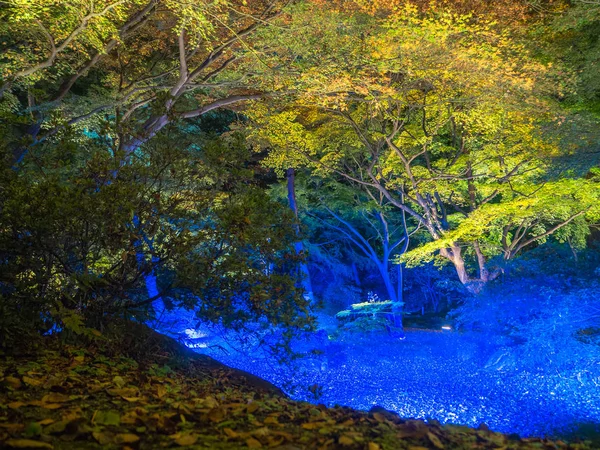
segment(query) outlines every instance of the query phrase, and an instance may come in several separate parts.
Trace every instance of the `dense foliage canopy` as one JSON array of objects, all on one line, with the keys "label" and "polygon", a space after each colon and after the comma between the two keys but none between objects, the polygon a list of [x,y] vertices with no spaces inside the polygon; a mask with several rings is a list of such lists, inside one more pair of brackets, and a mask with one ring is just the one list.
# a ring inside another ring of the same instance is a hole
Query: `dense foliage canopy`
[{"label": "dense foliage canopy", "polygon": [[[193,308],[200,320],[235,328],[282,325],[286,332],[310,328],[311,277],[337,271],[350,289],[360,289],[360,275],[374,267],[397,316],[403,303],[403,267],[450,264],[465,291],[477,295],[502,274],[514,258],[550,240],[568,245],[575,254],[596,238],[591,234],[600,217],[597,126],[600,83],[597,74],[599,5],[594,2],[459,2],[226,0],[211,1],[147,0],[8,0],[0,13],[0,100],[2,167],[0,174],[0,287],[3,333],[17,336],[24,316],[42,330],[58,326],[95,334],[105,319],[119,314],[145,321],[159,305]],[[287,196],[276,179],[287,175]]]}]

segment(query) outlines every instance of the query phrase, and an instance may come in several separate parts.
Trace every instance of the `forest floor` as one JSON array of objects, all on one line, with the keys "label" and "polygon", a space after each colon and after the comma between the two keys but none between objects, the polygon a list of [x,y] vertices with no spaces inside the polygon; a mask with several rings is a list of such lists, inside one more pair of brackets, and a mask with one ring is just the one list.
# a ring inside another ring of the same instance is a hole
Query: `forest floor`
[{"label": "forest floor", "polygon": [[[272,448],[284,450],[311,449],[421,450],[436,449],[593,449],[589,443],[570,444],[539,439],[522,439],[489,431],[415,420],[405,420],[382,409],[368,413],[341,407],[328,408],[324,406],[290,400],[274,386],[247,373],[231,369],[205,356],[195,354],[168,338],[149,332],[149,338],[141,344],[145,351],[126,357],[118,352],[94,345],[78,346],[61,344],[58,338],[48,338],[33,351],[17,355],[0,354],[0,448],[73,449],[119,448],[124,449],[177,448],[213,449]],[[133,348],[123,341],[120,348]]]}]

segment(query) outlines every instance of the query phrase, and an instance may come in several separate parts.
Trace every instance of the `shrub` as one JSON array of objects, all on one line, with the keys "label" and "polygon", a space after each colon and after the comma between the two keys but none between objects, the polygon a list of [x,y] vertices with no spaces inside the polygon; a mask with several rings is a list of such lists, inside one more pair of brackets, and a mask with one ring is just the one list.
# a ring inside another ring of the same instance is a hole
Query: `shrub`
[{"label": "shrub", "polygon": [[116,316],[142,322],[153,315],[152,302],[144,282],[151,276],[156,277],[160,297],[167,307],[180,306],[197,311],[199,319],[240,329],[259,319],[289,330],[311,327],[308,306],[294,277],[300,258],[294,250],[295,235],[291,213],[267,197],[266,193],[254,185],[251,171],[244,170],[245,158],[243,142],[227,144],[220,141],[207,146],[200,157],[194,148],[175,148],[157,141],[157,145],[140,152],[126,164],[105,148],[91,144],[88,149],[61,143],[44,147],[17,171],[7,165],[0,167],[0,304],[4,313],[0,319],[0,339],[4,342],[19,340],[28,331],[43,333],[54,327],[65,328],[76,334],[93,335],[92,329],[101,330]]},{"label": "shrub", "polygon": [[384,331],[389,324],[389,318],[392,313],[393,302],[389,301],[369,301],[361,303],[352,304],[350,309],[338,312],[336,316],[342,323],[344,328],[350,331],[363,332],[380,331]]}]

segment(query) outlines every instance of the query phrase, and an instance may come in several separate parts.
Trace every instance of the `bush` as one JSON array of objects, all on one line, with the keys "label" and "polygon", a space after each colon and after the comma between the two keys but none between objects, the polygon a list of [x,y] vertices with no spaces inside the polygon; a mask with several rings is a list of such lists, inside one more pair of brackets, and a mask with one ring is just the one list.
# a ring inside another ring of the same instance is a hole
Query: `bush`
[{"label": "bush", "polygon": [[389,326],[389,318],[392,313],[393,302],[389,301],[375,301],[352,304],[350,309],[338,312],[336,316],[346,330],[358,332],[385,331],[387,326]]},{"label": "bush", "polygon": [[200,319],[239,329],[254,321],[263,320],[290,330],[311,327],[308,306],[294,277],[300,258],[294,250],[295,234],[290,213],[253,184],[252,172],[244,169],[247,153],[242,142],[226,142],[219,140],[205,146],[201,156],[194,148],[175,148],[156,139],[157,145],[140,152],[125,165],[120,156],[92,143],[88,147],[72,146],[67,142],[45,146],[17,171],[7,165],[0,167],[0,245],[0,338],[3,345],[20,339],[30,331],[40,334],[52,329],[63,329],[76,334],[93,336],[115,317],[142,322],[153,316],[152,302],[145,284],[150,277],[156,278],[160,297],[168,308],[178,306],[196,310]]}]

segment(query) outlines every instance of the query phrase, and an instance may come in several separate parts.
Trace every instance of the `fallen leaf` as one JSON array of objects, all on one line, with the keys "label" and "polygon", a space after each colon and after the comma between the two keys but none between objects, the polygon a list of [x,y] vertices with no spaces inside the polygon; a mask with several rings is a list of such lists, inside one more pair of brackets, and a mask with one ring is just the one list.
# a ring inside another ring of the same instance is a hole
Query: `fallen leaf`
[{"label": "fallen leaf", "polygon": [[232,438],[236,438],[240,435],[239,434],[230,428],[223,428],[224,433],[229,437]]},{"label": "fallen leaf", "polygon": [[42,402],[49,403],[62,403],[70,401],[72,399],[68,396],[60,393],[51,393],[46,395],[42,398]]},{"label": "fallen leaf", "polygon": [[277,417],[272,416],[268,416],[264,421],[265,424],[279,424]]},{"label": "fallen leaf", "polygon": [[157,394],[158,398],[161,398],[165,396],[167,392],[167,388],[162,385],[159,385],[157,388]]},{"label": "fallen leaf", "polygon": [[50,418],[48,418],[40,421],[38,423],[43,426],[48,425],[55,422],[56,421]]},{"label": "fallen leaf", "polygon": [[263,437],[267,436],[271,433],[269,429],[266,427],[262,427],[253,431],[252,434],[256,436]]},{"label": "fallen leaf", "polygon": [[29,437],[33,437],[41,435],[43,430],[41,425],[37,422],[31,422],[26,426],[25,431],[25,436]]},{"label": "fallen leaf", "polygon": [[193,445],[197,442],[198,438],[198,436],[193,434],[186,434],[174,439],[174,441],[177,445],[182,446],[188,446]]},{"label": "fallen leaf", "polygon": [[46,434],[59,434],[64,432],[67,426],[70,422],[66,420],[56,422],[47,426],[44,430],[45,435]]},{"label": "fallen leaf", "polygon": [[12,402],[7,405],[10,409],[17,409],[21,407],[22,406],[27,405],[23,402],[19,401],[14,401],[16,402]]},{"label": "fallen leaf", "polygon": [[120,445],[125,444],[130,444],[138,442],[140,440],[139,436],[136,435],[132,433],[124,433],[120,434],[117,434],[114,439],[115,443]]},{"label": "fallen leaf", "polygon": [[53,446],[45,442],[38,441],[26,439],[8,439],[5,443],[8,447],[12,448],[35,449],[53,449]]},{"label": "fallen leaf", "polygon": [[24,383],[30,386],[39,386],[43,383],[42,382],[38,380],[24,375],[22,379]]},{"label": "fallen leaf", "polygon": [[436,435],[430,432],[428,432],[427,435],[428,438],[433,445],[438,449],[444,449],[445,447],[440,440]]},{"label": "fallen leaf", "polygon": [[374,419],[378,421],[379,422],[385,422],[386,420],[386,418],[380,413],[376,412],[372,414]]},{"label": "fallen leaf", "polygon": [[102,446],[106,446],[112,443],[112,438],[109,434],[100,432],[93,432],[92,435],[97,442]]},{"label": "fallen leaf", "polygon": [[115,376],[112,381],[115,386],[117,386],[117,388],[122,388],[124,385],[125,387],[126,381],[120,376]]},{"label": "fallen leaf", "polygon": [[281,445],[285,440],[283,437],[276,438],[268,437],[267,440],[268,438],[269,447],[277,447]]},{"label": "fallen leaf", "polygon": [[289,433],[282,431],[276,431],[272,430],[271,433],[275,435],[284,437],[285,439],[289,441],[293,441],[294,439],[293,435]]},{"label": "fallen leaf", "polygon": [[369,442],[368,445],[368,450],[380,450],[381,448],[379,444],[373,442]]},{"label": "fallen leaf", "polygon": [[138,394],[138,390],[135,388],[115,388],[111,389],[107,389],[106,391],[109,395],[113,396],[130,397],[134,397]]},{"label": "fallen leaf", "polygon": [[257,402],[253,402],[247,405],[247,412],[251,414],[252,414],[258,410],[259,409],[259,405]]},{"label": "fallen leaf", "polygon": [[64,406],[63,404],[59,403],[46,403],[39,405],[39,406],[45,409],[53,410],[58,409]]},{"label": "fallen leaf", "polygon": [[121,423],[124,424],[135,424],[138,420],[139,417],[136,411],[130,411],[126,413],[121,417]]},{"label": "fallen leaf", "polygon": [[210,410],[208,417],[211,421],[217,423],[222,421],[225,417],[226,413],[224,409],[218,407]]},{"label": "fallen leaf", "polygon": [[320,428],[325,424],[322,422],[308,422],[310,423],[306,423],[302,424],[302,428],[306,429],[307,430],[312,430]]},{"label": "fallen leaf", "polygon": [[93,422],[103,425],[112,425],[119,426],[121,421],[120,414],[115,411],[98,411],[94,414],[94,418]]},{"label": "fallen leaf", "polygon": [[338,441],[340,445],[349,446],[354,444],[354,439],[351,438],[351,437],[344,435],[343,435],[339,437]]},{"label": "fallen leaf", "polygon": [[253,438],[248,438],[246,441],[246,445],[250,448],[262,448],[262,444],[257,440]]},{"label": "fallen leaf", "polygon": [[22,387],[22,383],[20,379],[16,378],[17,377],[7,376],[9,377],[5,377],[3,383],[7,386],[13,389],[19,389]]},{"label": "fallen leaf", "polygon": [[218,406],[219,404],[217,400],[213,397],[211,396],[207,396],[203,401],[205,407],[210,408],[214,408]]}]

